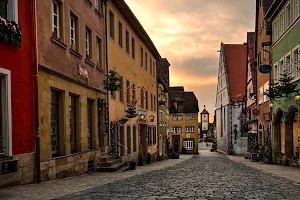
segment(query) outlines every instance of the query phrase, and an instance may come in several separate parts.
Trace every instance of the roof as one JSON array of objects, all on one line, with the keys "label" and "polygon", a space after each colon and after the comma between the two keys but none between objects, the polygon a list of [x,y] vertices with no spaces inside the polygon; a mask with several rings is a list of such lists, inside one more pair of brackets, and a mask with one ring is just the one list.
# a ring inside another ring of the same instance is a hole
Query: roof
[{"label": "roof", "polygon": [[170,91],[184,91],[184,87],[182,86],[177,86],[173,87],[170,87]]},{"label": "roof", "polygon": [[202,109],[204,110],[199,114],[209,114],[207,110],[206,109]]},{"label": "roof", "polygon": [[252,62],[255,58],[255,51],[254,53],[255,45],[255,32],[247,32],[247,48],[248,56]]},{"label": "roof", "polygon": [[269,8],[265,14],[265,19],[269,20],[267,21],[272,21],[280,11],[283,6],[284,6],[287,1],[288,0],[273,0],[273,1]]},{"label": "roof", "polygon": [[[170,90],[169,94],[170,98],[169,104],[170,103],[169,107],[170,113],[197,113],[199,112],[198,101],[194,93],[192,92],[178,91],[174,91]],[[178,103],[176,108],[174,104],[176,102]],[[182,105],[179,105],[180,104]]]},{"label": "roof", "polygon": [[227,77],[230,95],[230,99],[233,100],[240,101],[244,98],[246,90],[246,83],[247,53],[247,45],[243,44],[223,44],[225,60],[226,65]]},{"label": "roof", "polygon": [[157,67],[156,73],[157,75],[157,81],[162,84],[165,90],[168,91],[169,91],[169,70],[170,64],[166,58],[162,58],[158,60],[157,63],[156,67]]},{"label": "roof", "polygon": [[131,27],[143,42],[156,59],[162,58],[161,57],[159,53],[151,39],[147,33],[134,14],[124,0],[111,0],[111,1],[123,16],[127,22],[128,22]]}]

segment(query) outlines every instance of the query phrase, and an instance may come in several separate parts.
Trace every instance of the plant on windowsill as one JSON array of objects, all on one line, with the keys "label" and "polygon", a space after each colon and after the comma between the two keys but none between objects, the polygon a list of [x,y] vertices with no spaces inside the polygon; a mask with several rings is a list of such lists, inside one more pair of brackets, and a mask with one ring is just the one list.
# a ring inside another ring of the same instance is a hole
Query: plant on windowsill
[{"label": "plant on windowsill", "polygon": [[21,47],[22,41],[22,30],[20,26],[16,22],[12,21],[10,21],[1,17],[0,18],[0,40],[14,44],[18,46],[19,47]]},{"label": "plant on windowsill", "polygon": [[136,100],[133,100],[132,102],[127,105],[127,109],[125,110],[126,114],[126,117],[129,118],[135,118],[135,117],[139,115],[137,114],[136,113]]},{"label": "plant on windowsill", "polygon": [[120,76],[116,70],[116,68],[112,68],[114,69],[110,69],[107,75],[105,76],[107,76],[107,80],[104,80],[104,88],[110,91],[117,91],[121,89],[123,84],[123,80],[121,76]]}]

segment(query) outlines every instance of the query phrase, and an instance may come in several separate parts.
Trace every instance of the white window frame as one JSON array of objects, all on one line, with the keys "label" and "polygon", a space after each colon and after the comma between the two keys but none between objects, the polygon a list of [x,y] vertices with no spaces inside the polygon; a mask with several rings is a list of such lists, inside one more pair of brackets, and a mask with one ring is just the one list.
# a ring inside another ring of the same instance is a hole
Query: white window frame
[{"label": "white window frame", "polygon": [[15,21],[17,24],[18,22],[18,0],[9,0],[7,6],[7,19]]},{"label": "white window frame", "polygon": [[190,120],[191,119],[191,115],[187,114],[186,116],[186,120]]},{"label": "white window frame", "polygon": [[102,42],[101,38],[97,37],[96,38],[96,58],[97,64],[100,66],[98,67],[102,67]]},{"label": "white window frame", "polygon": [[294,0],[293,3],[293,15],[295,21],[299,16],[299,0]]},{"label": "white window frame", "polygon": [[[300,45],[297,45],[296,47],[292,49],[292,63],[294,71],[295,71],[294,76],[295,77],[294,80],[298,80],[300,77]],[[295,60],[295,52],[297,57],[296,59],[298,60]]]},{"label": "white window frame", "polygon": [[276,19],[274,23],[274,38],[275,42],[279,37],[279,35],[278,30],[279,32],[278,21],[280,20]]},{"label": "white window frame", "polygon": [[285,61],[284,57],[280,59],[279,62],[279,66],[278,64],[279,68],[278,71],[279,71],[278,76],[278,81],[281,75],[281,73],[283,73],[285,63],[283,62]]},{"label": "white window frame", "polygon": [[3,127],[2,133],[6,135],[4,138],[3,142],[4,146],[8,147],[4,150],[4,154],[7,156],[12,156],[12,123],[11,104],[11,74],[10,70],[5,70],[7,69],[0,68],[0,76],[4,76],[0,79],[1,82],[0,87],[0,92],[2,92],[1,98],[0,100],[3,106],[3,114],[2,123]]},{"label": "white window frame", "polygon": [[196,119],[196,115],[195,114],[191,114],[191,120],[195,120]]},{"label": "white window frame", "polygon": [[183,133],[182,132],[182,127],[178,126],[173,126],[175,127],[172,127],[173,134]]},{"label": "white window frame", "polygon": [[177,120],[180,121],[182,120],[182,115],[177,115]]},{"label": "white window frame", "polygon": [[185,132],[190,133],[191,132],[195,132],[195,127],[193,126],[186,126],[185,128]]},{"label": "white window frame", "polygon": [[[70,44],[72,45],[76,45],[76,19],[71,13],[70,15]],[[72,30],[73,32],[73,39],[72,36]],[[72,25],[72,21],[73,19],[73,23]]]},{"label": "white window frame", "polygon": [[283,10],[279,16],[280,31],[279,37],[280,36],[284,33],[285,29],[285,14]]},{"label": "white window frame", "polygon": [[89,56],[90,54],[90,32],[88,28],[86,28],[85,33],[85,50],[86,56]]},{"label": "white window frame", "polygon": [[[291,26],[292,22],[292,10],[291,3],[289,2],[286,7],[285,10],[287,11],[285,11],[286,29],[290,26]],[[290,10],[289,17],[288,15],[288,11],[287,13],[288,9],[288,8],[289,6]],[[288,20],[289,18],[289,22],[288,24]]]},{"label": "white window frame", "polygon": [[279,68],[278,63],[277,61],[274,65],[273,69],[274,69],[273,73],[273,77],[275,80],[276,82],[278,80],[278,76]]},{"label": "white window frame", "polygon": [[193,141],[194,140],[185,140],[184,142],[183,140],[183,145],[186,150],[193,150],[193,144],[194,146]]},{"label": "white window frame", "polygon": [[[57,1],[53,0],[52,3],[52,32],[54,32],[56,27],[57,30],[57,35],[58,39],[60,36],[60,5]],[[57,13],[54,12],[54,4],[56,5],[57,9],[56,8],[57,12]],[[54,20],[55,22],[54,18],[57,17],[57,25],[54,24]]]},{"label": "white window frame", "polygon": [[[291,56],[291,52],[290,52],[285,55],[284,64],[288,69],[289,67],[289,72],[292,73],[293,71],[291,62],[292,58]],[[288,60],[289,58],[289,63],[287,62]]]}]

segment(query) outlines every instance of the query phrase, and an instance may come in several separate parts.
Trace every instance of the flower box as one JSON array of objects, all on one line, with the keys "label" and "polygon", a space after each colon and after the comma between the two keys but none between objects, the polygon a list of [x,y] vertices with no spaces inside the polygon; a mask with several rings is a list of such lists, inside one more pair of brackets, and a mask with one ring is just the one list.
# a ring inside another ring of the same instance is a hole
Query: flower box
[{"label": "flower box", "polygon": [[0,40],[17,45],[19,47],[21,47],[22,41],[22,30],[20,26],[16,22],[7,20],[5,18],[1,18],[0,16]]}]

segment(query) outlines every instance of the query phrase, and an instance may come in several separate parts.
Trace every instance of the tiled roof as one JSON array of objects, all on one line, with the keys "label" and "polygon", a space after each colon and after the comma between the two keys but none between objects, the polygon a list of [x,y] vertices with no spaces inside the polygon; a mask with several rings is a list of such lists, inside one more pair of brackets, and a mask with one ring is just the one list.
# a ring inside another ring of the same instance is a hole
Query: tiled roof
[{"label": "tiled roof", "polygon": [[255,47],[255,32],[247,32],[247,47],[248,55],[250,59],[250,60],[254,60],[255,59],[255,55],[254,51]]},{"label": "tiled roof", "polygon": [[239,101],[243,99],[245,94],[246,86],[246,77],[247,55],[247,45],[243,44],[223,44],[226,65],[227,75],[229,83],[230,99],[233,100],[237,100]]},{"label": "tiled roof", "polygon": [[209,114],[207,110],[204,108],[202,112],[199,114]]},{"label": "tiled roof", "polygon": [[[174,90],[174,87],[172,87],[170,87],[169,98],[170,96],[170,103],[169,107],[170,113],[197,113],[199,112],[198,101],[194,93],[192,92],[179,91],[175,91],[170,88],[173,88]],[[178,104],[177,108],[174,106],[174,102],[182,103],[182,105],[180,107]],[[179,87],[176,87],[175,88],[178,89]],[[184,87],[180,87],[180,88],[182,88]]]},{"label": "tiled roof", "polygon": [[162,83],[162,84],[167,91],[169,91],[169,68],[170,64],[166,58],[162,58],[157,61],[157,66],[156,64],[157,68],[157,74],[158,82]]},{"label": "tiled roof", "polygon": [[178,86],[174,87],[170,87],[170,91],[184,91],[184,87],[182,86]]}]

